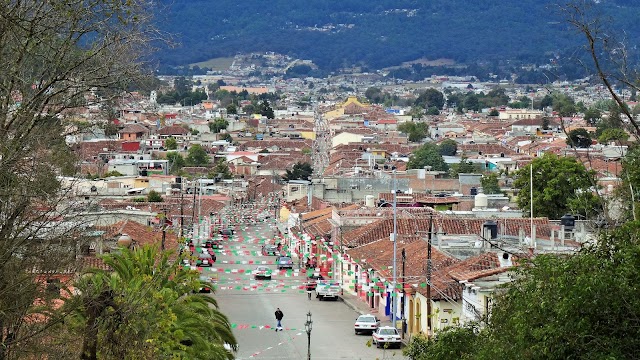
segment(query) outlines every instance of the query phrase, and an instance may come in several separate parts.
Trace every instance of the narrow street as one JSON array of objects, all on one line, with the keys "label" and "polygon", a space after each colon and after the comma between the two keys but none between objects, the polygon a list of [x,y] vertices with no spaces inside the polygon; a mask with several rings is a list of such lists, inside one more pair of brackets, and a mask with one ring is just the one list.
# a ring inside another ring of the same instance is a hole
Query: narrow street
[{"label": "narrow street", "polygon": [[[229,318],[239,344],[238,359],[306,359],[308,338],[304,326],[308,312],[312,313],[311,359],[403,359],[402,352],[397,349],[379,349],[366,345],[372,338],[368,335],[354,335],[354,323],[359,314],[342,301],[320,301],[314,297],[309,301],[303,286],[307,272],[298,270],[298,260],[294,253],[294,266],[292,270],[277,270],[275,263],[277,256],[262,256],[261,249],[265,243],[274,244],[274,224],[273,217],[250,225],[239,223],[231,226],[236,231],[232,238],[223,242],[221,249],[217,251],[217,261],[209,268],[202,268],[203,275],[217,279],[215,297],[221,309]],[[251,272],[259,265],[266,265],[273,271],[271,280],[254,280]],[[235,215],[227,213],[227,224],[234,224],[229,218],[241,219],[239,212],[245,212],[248,219],[257,219],[257,210],[235,208]],[[278,307],[285,313],[282,323],[284,331],[275,332],[276,322],[274,312]]]}]

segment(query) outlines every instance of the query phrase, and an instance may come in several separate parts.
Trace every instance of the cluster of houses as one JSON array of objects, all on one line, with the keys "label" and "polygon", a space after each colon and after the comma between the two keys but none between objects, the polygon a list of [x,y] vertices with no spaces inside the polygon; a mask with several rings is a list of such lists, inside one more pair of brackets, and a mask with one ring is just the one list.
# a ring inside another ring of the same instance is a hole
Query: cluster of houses
[{"label": "cluster of houses", "polygon": [[[164,248],[175,248],[184,232],[201,217],[214,216],[231,203],[256,201],[277,194],[285,205],[276,210],[279,229],[300,255],[317,257],[321,272],[341,281],[344,289],[382,316],[391,316],[394,308],[405,334],[430,333],[451,325],[480,319],[489,312],[495,291],[510,278],[510,273],[520,260],[541,253],[571,253],[591,238],[589,224],[571,219],[524,218],[513,202],[515,194],[507,176],[547,151],[566,156],[588,157],[587,167],[594,170],[602,187],[612,192],[621,170],[620,161],[627,147],[600,143],[586,149],[568,149],[562,128],[588,127],[582,117],[562,118],[531,109],[500,109],[499,115],[445,113],[416,120],[396,109],[368,104],[353,95],[339,102],[318,104],[317,112],[292,107],[276,111],[274,120],[262,116],[229,114],[220,104],[210,100],[196,106],[156,108],[151,100],[135,95],[121,107],[116,134],[87,134],[69,140],[81,161],[81,173],[92,176],[72,180],[76,196],[86,203],[95,219],[94,239],[82,251],[88,264],[100,263],[94,256],[111,250],[121,241],[140,245],[162,241]],[[398,126],[407,121],[427,121],[430,141],[455,140],[457,153],[443,158],[450,166],[466,158],[484,172],[499,173],[501,194],[484,194],[481,183],[482,174],[470,173],[450,174],[429,168],[407,169],[408,158],[422,143],[411,142]],[[210,164],[183,167],[179,173],[166,155],[170,150],[185,156],[193,145],[199,145],[208,153]],[[282,176],[297,163],[323,164],[311,178],[284,182]],[[229,180],[211,175],[213,165],[224,161],[233,177]],[[227,129],[215,134],[208,125],[218,117],[228,121]],[[162,202],[149,202],[146,197],[152,190],[162,195]],[[321,113],[326,126],[320,135],[316,114]],[[318,151],[326,151],[325,163],[318,163]],[[177,145],[175,151],[166,149],[170,137]],[[392,269],[394,243],[395,238],[397,270]],[[542,115],[550,117],[547,128],[542,130]],[[318,147],[321,135],[328,146]],[[263,94],[263,88],[248,89]]]}]

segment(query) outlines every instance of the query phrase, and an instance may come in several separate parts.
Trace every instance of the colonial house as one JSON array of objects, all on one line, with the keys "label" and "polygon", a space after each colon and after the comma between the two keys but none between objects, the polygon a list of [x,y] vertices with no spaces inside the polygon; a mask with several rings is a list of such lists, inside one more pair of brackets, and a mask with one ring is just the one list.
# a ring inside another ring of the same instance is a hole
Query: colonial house
[{"label": "colonial house", "polygon": [[120,139],[127,141],[134,141],[144,139],[149,135],[150,131],[147,127],[137,123],[129,124],[119,131]]}]

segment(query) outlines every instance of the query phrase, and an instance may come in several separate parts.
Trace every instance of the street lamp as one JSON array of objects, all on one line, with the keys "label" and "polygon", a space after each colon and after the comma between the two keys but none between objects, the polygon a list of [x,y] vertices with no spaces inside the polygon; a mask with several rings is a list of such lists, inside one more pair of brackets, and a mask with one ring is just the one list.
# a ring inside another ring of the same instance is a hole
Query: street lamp
[{"label": "street lamp", "polygon": [[308,336],[308,349],[307,360],[309,360],[311,359],[310,350],[310,340],[312,328],[312,322],[311,317],[312,315],[310,311],[307,314],[307,319],[305,323],[305,329]]}]

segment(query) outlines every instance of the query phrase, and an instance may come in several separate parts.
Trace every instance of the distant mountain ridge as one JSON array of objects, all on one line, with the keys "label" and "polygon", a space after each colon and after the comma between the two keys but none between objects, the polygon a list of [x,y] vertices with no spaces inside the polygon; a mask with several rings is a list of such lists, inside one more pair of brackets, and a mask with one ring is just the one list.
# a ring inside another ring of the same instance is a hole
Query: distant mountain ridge
[{"label": "distant mountain ridge", "polygon": [[[176,35],[183,47],[164,50],[157,55],[161,63],[175,66],[198,62],[212,58],[259,51],[271,51],[311,60],[323,69],[331,70],[356,65],[377,69],[419,59],[452,59],[460,63],[479,61],[518,60],[523,62],[542,63],[571,51],[581,45],[582,37],[571,30],[561,15],[556,0],[521,0],[517,1],[491,0],[340,0],[270,0],[159,0],[158,22],[160,29]],[[640,1],[628,0],[600,0],[593,3],[597,10],[615,19],[615,26],[625,30],[629,39],[637,38],[640,33]]]}]

